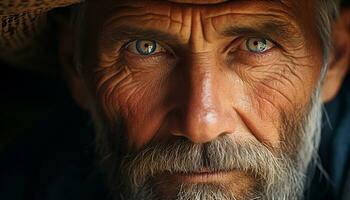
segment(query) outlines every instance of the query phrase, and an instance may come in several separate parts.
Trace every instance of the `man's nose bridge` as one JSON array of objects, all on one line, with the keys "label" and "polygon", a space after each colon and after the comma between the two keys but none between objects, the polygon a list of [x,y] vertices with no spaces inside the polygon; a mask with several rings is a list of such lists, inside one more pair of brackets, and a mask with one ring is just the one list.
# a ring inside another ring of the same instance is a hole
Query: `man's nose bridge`
[{"label": "man's nose bridge", "polygon": [[216,76],[215,71],[215,66],[212,65],[210,61],[206,60],[204,62],[205,56],[196,56],[198,57],[193,59],[189,67],[189,73],[188,71],[189,81],[188,102],[189,109],[198,110],[196,111],[202,113],[209,112],[213,112],[216,106],[216,97],[215,92],[216,94],[215,88],[216,86],[214,82],[215,76]]},{"label": "man's nose bridge", "polygon": [[188,79],[187,95],[182,108],[183,124],[183,134],[192,141],[200,143],[203,142],[207,142],[215,138],[223,132],[225,132],[227,127],[221,126],[221,123],[227,123],[222,119],[224,110],[220,101],[219,93],[220,88],[218,80],[219,73],[218,66],[215,66],[216,60],[210,59],[210,55],[199,55],[193,54],[189,64],[185,68]]}]

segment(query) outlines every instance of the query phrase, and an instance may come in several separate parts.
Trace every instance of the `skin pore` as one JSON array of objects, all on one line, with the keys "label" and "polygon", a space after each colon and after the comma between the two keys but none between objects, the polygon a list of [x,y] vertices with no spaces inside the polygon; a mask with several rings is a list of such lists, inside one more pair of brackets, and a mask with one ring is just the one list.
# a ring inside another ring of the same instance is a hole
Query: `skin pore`
[{"label": "skin pore", "polygon": [[[312,106],[312,100],[319,82],[323,53],[315,26],[315,20],[311,17],[306,18],[314,8],[313,0],[295,5],[286,1],[186,1],[123,1],[107,0],[102,2],[88,1],[86,8],[86,42],[82,54],[82,74],[90,95],[88,108],[97,123],[97,129],[109,129],[98,133],[106,145],[105,160],[114,160],[113,173],[121,174],[121,169],[138,175],[134,185],[147,182],[162,199],[174,199],[182,190],[177,187],[191,188],[183,191],[183,199],[191,195],[188,191],[216,190],[227,191],[227,196],[222,198],[248,199],[260,195],[262,185],[276,180],[268,180],[274,168],[289,168],[281,164],[263,166],[264,160],[276,164],[281,157],[298,162],[301,133],[302,125]],[[159,160],[148,175],[145,167],[139,163],[151,163]],[[229,147],[229,141],[237,142],[236,147]],[[118,127],[121,122],[124,128]],[[304,162],[310,161],[308,156]]]}]

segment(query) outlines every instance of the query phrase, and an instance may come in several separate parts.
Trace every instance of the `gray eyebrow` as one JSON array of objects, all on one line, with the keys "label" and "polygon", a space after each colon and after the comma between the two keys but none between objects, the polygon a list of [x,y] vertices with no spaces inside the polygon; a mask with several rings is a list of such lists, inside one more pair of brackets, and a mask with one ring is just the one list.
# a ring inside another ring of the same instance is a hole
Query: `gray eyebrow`
[{"label": "gray eyebrow", "polygon": [[115,29],[115,30],[108,34],[108,35],[116,40],[127,39],[155,39],[169,41],[174,41],[179,42],[177,36],[170,33],[163,32],[159,30],[155,29],[145,29],[136,27],[128,26],[119,26],[116,28],[112,28]]},{"label": "gray eyebrow", "polygon": [[252,25],[232,25],[225,29],[221,34],[225,36],[236,36],[238,35],[247,36],[262,37],[273,40],[277,38],[286,42],[293,43],[300,42],[302,35],[302,31],[291,23],[272,19],[266,20],[260,20],[256,23]]}]

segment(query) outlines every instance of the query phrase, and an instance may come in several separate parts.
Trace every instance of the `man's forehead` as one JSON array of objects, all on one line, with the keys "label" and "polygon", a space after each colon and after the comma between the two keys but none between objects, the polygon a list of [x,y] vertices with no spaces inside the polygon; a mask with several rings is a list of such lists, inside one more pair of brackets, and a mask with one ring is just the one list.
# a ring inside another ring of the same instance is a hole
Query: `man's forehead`
[{"label": "man's forehead", "polygon": [[[223,6],[226,5],[234,5],[238,4],[243,5],[253,4],[260,5],[264,5],[265,3],[268,5],[273,5],[271,4],[279,5],[284,7],[293,8],[305,8],[305,3],[308,4],[315,1],[316,0],[299,1],[297,2],[293,0],[146,0],[148,1],[142,0],[130,0],[126,1],[122,0],[106,0],[107,4],[112,7],[116,6],[139,5],[150,5],[154,6],[159,5],[164,5],[168,3],[170,3],[170,5],[193,5],[204,6],[217,5],[222,4]],[[101,3],[98,1],[93,1],[91,2],[96,2]],[[232,4],[226,4],[228,3],[234,3]]]},{"label": "man's forehead", "polygon": [[[316,1],[314,0],[301,1],[287,0],[146,0],[148,1],[142,0],[130,0],[126,1],[122,0],[108,0],[105,2],[109,2],[109,5],[123,6],[132,5],[151,5],[155,6],[160,4],[163,5],[169,3],[174,6],[177,5],[181,6],[182,5],[188,5],[209,7],[218,5],[234,5],[238,4],[243,5],[251,4],[262,5],[273,5],[271,4],[279,5],[283,7],[286,7],[290,9],[293,8],[298,10],[307,7],[303,4],[311,4],[309,3]],[[231,3],[233,4],[228,4]]]},{"label": "man's forehead", "polygon": [[228,1],[230,0],[168,0],[166,1],[177,3],[193,4],[212,4],[223,3]]},{"label": "man's forehead", "polygon": [[[169,2],[179,3],[188,4],[214,4],[223,3],[231,1],[235,1],[233,0],[166,0]],[[264,1],[275,2],[281,2],[286,3],[287,0],[266,0]],[[265,0],[261,0],[259,1],[263,1]]]}]

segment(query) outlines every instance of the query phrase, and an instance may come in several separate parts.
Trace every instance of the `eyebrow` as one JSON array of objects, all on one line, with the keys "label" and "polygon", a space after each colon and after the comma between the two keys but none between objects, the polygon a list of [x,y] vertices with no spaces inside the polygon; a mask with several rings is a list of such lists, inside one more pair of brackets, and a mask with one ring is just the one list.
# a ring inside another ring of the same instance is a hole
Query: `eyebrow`
[{"label": "eyebrow", "polygon": [[254,25],[232,25],[227,28],[223,31],[222,35],[227,36],[234,36],[241,35],[248,36],[261,37],[272,40],[277,40],[287,42],[292,44],[300,41],[302,37],[302,30],[297,27],[297,26],[290,22],[283,21],[281,20],[269,19],[262,22],[257,21]]},{"label": "eyebrow", "polygon": [[128,40],[144,39],[145,40],[154,40],[163,42],[170,45],[174,48],[180,48],[180,45],[183,44],[178,37],[174,34],[169,33],[156,29],[146,29],[138,27],[126,26],[118,26],[112,28],[106,32],[102,33],[102,38],[107,42],[106,46],[113,45],[113,43]]},{"label": "eyebrow", "polygon": [[[285,43],[289,43],[296,46],[302,41],[301,39],[302,35],[301,30],[290,22],[280,20],[270,19],[264,20],[254,20],[249,22],[248,25],[246,23],[242,24],[238,23],[230,25],[221,32],[219,34],[226,37],[249,36],[247,37],[260,37],[268,39],[272,41],[276,42],[276,40],[281,41]],[[107,46],[114,45],[114,43],[127,40],[134,40],[138,39],[153,40],[163,42],[168,45],[175,50],[178,49],[183,49],[185,45],[176,34],[161,31],[157,29],[137,27],[122,25],[124,26],[109,27],[102,33],[102,37],[106,44],[104,45]]]},{"label": "eyebrow", "polygon": [[157,29],[145,29],[136,27],[128,26],[118,26],[115,31],[114,30],[112,34],[108,34],[112,37],[117,40],[128,39],[141,39],[139,38],[145,39],[149,39],[156,38],[160,40],[173,41],[179,42],[177,36],[170,33],[164,32]]}]

